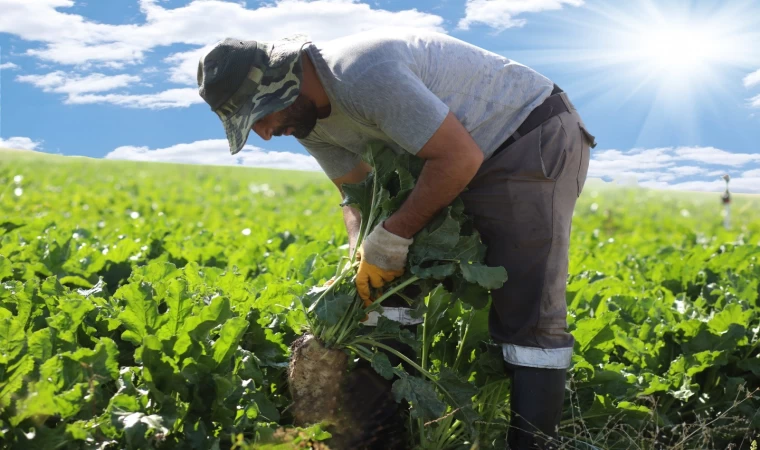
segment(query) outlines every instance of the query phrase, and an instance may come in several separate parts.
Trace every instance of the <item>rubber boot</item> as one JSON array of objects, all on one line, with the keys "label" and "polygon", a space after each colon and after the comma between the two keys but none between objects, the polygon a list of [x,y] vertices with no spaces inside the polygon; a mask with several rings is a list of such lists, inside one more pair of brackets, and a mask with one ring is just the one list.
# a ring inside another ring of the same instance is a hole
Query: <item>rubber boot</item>
[{"label": "rubber boot", "polygon": [[507,438],[509,450],[551,450],[559,448],[557,430],[562,414],[564,404],[566,369],[545,369],[510,365],[508,369],[512,376],[511,399],[511,418],[510,427]]}]

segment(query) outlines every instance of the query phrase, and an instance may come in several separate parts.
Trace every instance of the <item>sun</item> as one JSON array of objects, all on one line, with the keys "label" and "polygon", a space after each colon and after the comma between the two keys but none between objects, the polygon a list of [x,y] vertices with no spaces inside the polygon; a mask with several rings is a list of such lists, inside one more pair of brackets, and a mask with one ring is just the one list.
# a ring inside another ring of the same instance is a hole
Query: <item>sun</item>
[{"label": "sun", "polygon": [[731,28],[732,22],[720,19],[680,17],[662,14],[652,18],[626,22],[624,26],[610,33],[610,53],[614,55],[611,59],[628,66],[628,71],[637,76],[644,82],[666,85],[671,90],[688,90],[696,87],[705,88],[705,83],[719,81],[718,73],[722,70],[744,61],[751,52],[746,36]]},{"label": "sun", "polygon": [[588,110],[612,113],[626,109],[634,110],[630,126],[638,128],[633,137],[637,145],[649,145],[659,141],[700,142],[705,123],[718,122],[724,119],[722,105],[731,105],[732,111],[748,107],[747,94],[743,79],[760,68],[760,17],[757,0],[708,1],[698,0],[657,0],[597,1],[587,0],[579,10],[570,10],[553,24],[552,33],[534,35],[530,48],[503,53],[518,61],[525,61],[543,71],[573,74],[562,81],[564,89],[583,101]]},{"label": "sun", "polygon": [[721,38],[710,30],[699,26],[665,26],[661,29],[651,31],[643,36],[639,42],[633,44],[633,52],[638,54],[641,60],[651,62],[652,68],[659,72],[661,76],[672,77],[688,77],[695,76],[703,66],[710,64],[720,59],[721,55],[720,50],[722,46]]},{"label": "sun", "polygon": [[755,0],[717,1],[675,0],[633,0],[629,2],[586,2],[583,10],[574,15],[569,14],[558,22],[551,37],[536,40],[534,47],[524,52],[524,59],[551,69],[555,66],[562,66],[560,70],[574,72],[573,83],[566,82],[567,90],[584,99],[588,108],[598,111],[617,111],[632,107],[636,112],[636,142],[659,141],[675,137],[684,142],[699,142],[705,121],[721,120],[721,105],[727,103],[741,107],[746,100],[746,93],[741,91],[743,78],[760,67],[760,18]]}]

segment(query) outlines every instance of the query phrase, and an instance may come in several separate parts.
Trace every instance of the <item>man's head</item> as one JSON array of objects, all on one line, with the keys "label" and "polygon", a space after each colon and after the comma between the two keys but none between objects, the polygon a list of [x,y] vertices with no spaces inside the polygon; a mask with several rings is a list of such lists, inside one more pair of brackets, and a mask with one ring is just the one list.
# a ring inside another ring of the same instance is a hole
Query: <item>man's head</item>
[{"label": "man's head", "polygon": [[254,124],[262,118],[272,126],[276,125],[277,129],[272,128],[272,133],[302,135],[307,127],[311,109],[315,109],[314,104],[300,94],[302,76],[301,50],[308,41],[301,35],[288,40],[269,42],[246,41],[228,38],[218,43],[200,59],[197,77],[200,95],[222,120],[230,146],[230,153],[235,154],[242,149]]}]

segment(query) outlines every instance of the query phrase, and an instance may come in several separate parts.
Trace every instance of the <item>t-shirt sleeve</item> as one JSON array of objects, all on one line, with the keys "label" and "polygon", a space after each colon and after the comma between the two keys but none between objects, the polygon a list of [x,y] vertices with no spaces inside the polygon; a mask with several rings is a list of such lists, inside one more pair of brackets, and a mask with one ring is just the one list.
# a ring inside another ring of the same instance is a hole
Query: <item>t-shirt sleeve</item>
[{"label": "t-shirt sleeve", "polygon": [[361,160],[360,156],[345,149],[331,144],[321,142],[306,140],[298,140],[316,160],[326,175],[332,180],[336,179],[347,174],[357,166]]},{"label": "t-shirt sleeve", "polygon": [[376,125],[387,135],[408,152],[416,155],[438,129],[449,112],[449,107],[427,88],[421,79],[402,61],[387,61],[375,65],[368,69],[351,85],[349,99],[353,110],[361,118]]}]

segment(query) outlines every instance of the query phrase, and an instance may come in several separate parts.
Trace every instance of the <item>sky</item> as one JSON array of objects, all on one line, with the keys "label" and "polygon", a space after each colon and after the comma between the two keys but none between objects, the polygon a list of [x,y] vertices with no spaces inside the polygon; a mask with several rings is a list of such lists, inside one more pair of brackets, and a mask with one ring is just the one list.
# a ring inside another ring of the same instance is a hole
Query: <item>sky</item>
[{"label": "sky", "polygon": [[638,0],[624,1],[572,0],[377,0],[307,0],[253,1],[190,0],[0,0],[0,147],[103,158],[320,170],[316,163],[292,136],[263,141],[252,132],[244,151],[231,157],[220,120],[199,97],[195,77],[198,60],[203,51],[223,38],[274,40],[299,33],[308,35],[315,44],[368,29],[387,25],[417,27],[445,33],[538,70],[567,92],[599,146],[592,150],[589,177],[662,189],[723,191],[723,173],[731,174],[731,191],[760,193],[760,0]]}]

